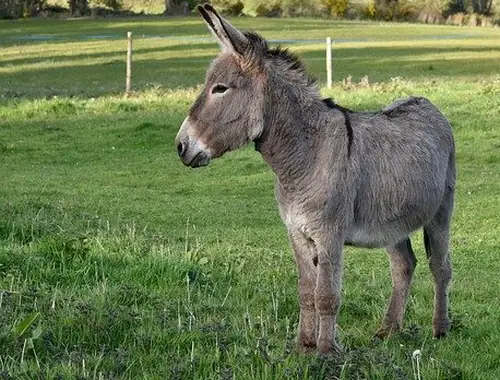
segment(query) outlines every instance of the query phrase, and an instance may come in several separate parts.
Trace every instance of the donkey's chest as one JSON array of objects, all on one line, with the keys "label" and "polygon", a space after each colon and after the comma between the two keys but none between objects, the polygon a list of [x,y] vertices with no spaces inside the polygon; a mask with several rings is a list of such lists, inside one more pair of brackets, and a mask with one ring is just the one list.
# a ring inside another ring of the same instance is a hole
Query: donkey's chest
[{"label": "donkey's chest", "polygon": [[[278,185],[276,191],[276,196],[278,203],[281,218],[289,231],[296,231],[301,233],[309,239],[315,240],[318,235],[335,230],[339,231],[341,225],[345,225],[347,211],[343,209],[348,203],[342,202],[339,197],[332,198],[324,192],[318,191],[286,192]],[[332,205],[340,205],[343,207],[332,207]],[[332,199],[338,199],[338,202],[333,202]]]},{"label": "donkey's chest", "polygon": [[310,236],[312,227],[313,229],[312,222],[313,216],[310,211],[298,205],[283,204],[279,203],[279,207],[280,215],[284,223],[289,231],[298,231],[306,236]]}]

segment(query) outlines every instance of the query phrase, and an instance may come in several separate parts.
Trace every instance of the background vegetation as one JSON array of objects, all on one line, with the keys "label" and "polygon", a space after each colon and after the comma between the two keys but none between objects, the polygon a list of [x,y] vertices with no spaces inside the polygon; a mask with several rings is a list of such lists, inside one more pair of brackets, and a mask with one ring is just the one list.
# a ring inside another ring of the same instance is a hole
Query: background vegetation
[{"label": "background vegetation", "polygon": [[[295,264],[273,197],[273,175],[252,147],[228,154],[202,170],[188,170],[179,161],[172,141],[203,80],[206,68],[218,49],[199,17],[51,20],[35,19],[0,21],[0,350],[0,379],[418,379],[417,368],[424,379],[464,379],[497,380],[500,366],[498,291],[500,287],[500,224],[498,215],[500,172],[500,29],[306,19],[273,19],[233,18],[238,27],[255,30],[275,41],[303,40],[290,48],[303,57],[311,72],[324,84],[324,36],[334,36],[334,89],[322,93],[356,110],[375,109],[408,94],[427,96],[442,109],[453,125],[457,142],[458,180],[452,244],[455,273],[451,294],[452,331],[448,338],[435,342],[431,336],[432,284],[419,232],[413,237],[419,263],[410,298],[404,331],[382,342],[372,339],[390,294],[389,267],[383,250],[347,249],[339,336],[347,351],[343,360],[324,360],[294,353],[294,340],[298,315]],[[125,33],[134,32],[134,94],[126,99],[122,94],[125,78]],[[411,354],[418,348],[423,352],[418,364]]]},{"label": "background vegetation", "polygon": [[[210,2],[221,11],[232,15],[269,16],[311,16],[356,19],[364,19],[412,21],[418,21],[428,23],[446,23],[455,25],[484,26],[500,25],[500,9],[499,0],[214,0]],[[96,16],[128,12],[160,14],[187,14],[198,4],[206,0],[142,0],[138,1],[126,0],[5,0],[0,6],[0,17],[14,18],[35,16],[41,13],[47,15],[64,13],[68,11],[71,16],[91,15]]]}]

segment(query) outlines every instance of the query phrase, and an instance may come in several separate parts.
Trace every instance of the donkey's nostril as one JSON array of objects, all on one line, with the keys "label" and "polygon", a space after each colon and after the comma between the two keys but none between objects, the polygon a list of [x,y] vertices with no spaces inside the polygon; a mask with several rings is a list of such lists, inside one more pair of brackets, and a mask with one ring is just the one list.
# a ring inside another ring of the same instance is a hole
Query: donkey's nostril
[{"label": "donkey's nostril", "polygon": [[177,149],[178,155],[182,157],[185,151],[186,145],[181,142],[180,141],[177,145]]}]

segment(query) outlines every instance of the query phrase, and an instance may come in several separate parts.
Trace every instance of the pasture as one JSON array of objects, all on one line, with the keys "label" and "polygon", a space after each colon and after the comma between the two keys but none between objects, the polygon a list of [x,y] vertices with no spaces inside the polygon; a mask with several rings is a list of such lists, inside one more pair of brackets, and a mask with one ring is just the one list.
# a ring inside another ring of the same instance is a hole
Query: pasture
[{"label": "pasture", "polygon": [[[340,314],[340,337],[347,353],[341,362],[296,354],[294,350],[298,308],[295,264],[275,202],[273,175],[252,147],[228,154],[201,170],[189,170],[179,162],[173,140],[203,80],[206,67],[219,49],[199,17],[166,19],[161,18],[57,21],[38,20],[0,21],[0,379],[418,379],[439,379],[497,379],[500,375],[500,275],[500,30],[421,25],[342,22],[306,19],[234,19],[236,27],[253,29],[272,40],[307,40],[290,44],[321,83],[325,83],[323,38],[329,35],[334,39],[334,89],[322,91],[342,105],[356,110],[380,108],[396,98],[414,94],[429,97],[451,121],[455,132],[458,168],[457,195],[452,232],[452,257],[454,272],[450,297],[453,326],[449,337],[439,341],[431,339],[432,284],[419,231],[413,240],[418,263],[408,305],[404,331],[383,341],[372,339],[390,295],[390,274],[385,251],[347,248],[342,308]],[[133,95],[124,99],[126,32],[134,32]],[[418,348],[422,354],[418,364],[411,354]],[[367,74],[370,84],[357,84]],[[351,74],[352,82],[340,82]]]}]

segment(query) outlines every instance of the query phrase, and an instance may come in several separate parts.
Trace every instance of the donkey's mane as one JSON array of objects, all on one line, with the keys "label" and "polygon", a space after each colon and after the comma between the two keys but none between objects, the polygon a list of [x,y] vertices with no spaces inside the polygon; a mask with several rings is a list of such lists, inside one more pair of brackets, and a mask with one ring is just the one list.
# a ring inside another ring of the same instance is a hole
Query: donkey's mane
[{"label": "donkey's mane", "polygon": [[307,86],[311,86],[316,84],[316,78],[310,75],[307,71],[301,59],[297,56],[290,52],[288,48],[284,48],[280,46],[274,48],[268,49],[267,54],[271,57],[286,64],[288,70],[292,71],[298,74],[302,77],[306,79]]},{"label": "donkey's mane", "polygon": [[284,69],[295,77],[304,79],[304,84],[308,87],[315,87],[317,80],[307,72],[306,68],[301,59],[297,56],[288,50],[290,49],[279,46],[270,48],[267,41],[257,33],[248,31],[244,32],[244,34],[249,41],[249,49],[252,50],[256,49],[267,58],[273,60],[279,64],[280,69]]}]

